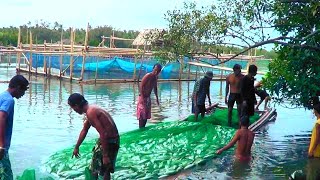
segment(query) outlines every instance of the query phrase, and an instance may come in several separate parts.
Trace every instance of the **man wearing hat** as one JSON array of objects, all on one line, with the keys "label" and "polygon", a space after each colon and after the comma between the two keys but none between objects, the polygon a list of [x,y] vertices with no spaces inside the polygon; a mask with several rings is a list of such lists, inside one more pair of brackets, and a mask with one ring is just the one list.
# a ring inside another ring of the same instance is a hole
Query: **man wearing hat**
[{"label": "man wearing hat", "polygon": [[193,92],[192,97],[192,113],[196,114],[195,115],[195,120],[196,122],[198,118],[198,114],[201,113],[201,117],[203,118],[205,114],[206,110],[205,105],[205,100],[207,95],[209,102],[209,106],[211,106],[210,91],[210,81],[212,80],[213,76],[213,75],[212,71],[207,71],[204,77],[196,81]]},{"label": "man wearing hat", "polygon": [[22,97],[27,89],[29,84],[28,80],[21,75],[16,75],[10,80],[8,89],[0,94],[0,179],[11,180],[13,179],[13,174],[11,168],[11,164],[9,158],[8,151],[10,147],[11,142],[13,122],[14,112],[14,98],[18,99]]}]

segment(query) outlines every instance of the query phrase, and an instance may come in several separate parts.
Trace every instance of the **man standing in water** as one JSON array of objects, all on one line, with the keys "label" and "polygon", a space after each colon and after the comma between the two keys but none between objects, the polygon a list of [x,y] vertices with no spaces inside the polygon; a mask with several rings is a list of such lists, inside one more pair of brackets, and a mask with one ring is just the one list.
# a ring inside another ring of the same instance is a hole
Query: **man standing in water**
[{"label": "man standing in water", "polygon": [[8,89],[4,92],[0,94],[0,179],[11,180],[13,179],[13,176],[11,168],[11,164],[9,158],[8,151],[10,147],[11,142],[13,122],[14,112],[14,98],[18,99],[22,97],[27,89],[29,84],[28,80],[21,75],[16,75],[10,80]]},{"label": "man standing in water", "polygon": [[142,78],[141,83],[139,89],[139,94],[137,106],[137,110],[136,114],[139,121],[139,128],[141,128],[145,127],[147,120],[151,118],[151,100],[150,96],[153,89],[156,97],[156,101],[159,107],[158,93],[157,88],[157,82],[158,76],[161,71],[162,67],[160,64],[155,64],[151,73],[148,73]]},{"label": "man standing in water", "polygon": [[118,153],[120,140],[118,131],[113,119],[108,112],[101,108],[93,105],[89,105],[86,99],[80,94],[74,92],[68,99],[68,103],[73,110],[79,114],[85,114],[87,119],[84,122],[83,128],[79,136],[78,140],[74,149],[72,157],[80,158],[79,148],[85,138],[90,127],[93,126],[98,132],[100,136],[93,150],[93,154],[92,161],[90,168],[92,175],[97,179],[99,174],[103,176],[105,180],[111,179],[110,173],[113,173],[115,169],[115,165],[117,154]]},{"label": "man standing in water", "polygon": [[255,94],[254,79],[255,81],[254,77],[257,73],[257,66],[253,65],[250,65],[249,67],[248,74],[243,77],[241,81],[241,95],[243,99],[242,109],[241,116],[245,116],[243,115],[249,116],[249,117],[254,115],[254,107],[256,100]]},{"label": "man standing in water", "polygon": [[[238,118],[240,121],[241,108],[242,102],[242,98],[240,92],[240,82],[242,77],[243,79],[243,74],[241,74],[241,67],[239,64],[235,64],[233,67],[233,73],[227,76],[226,81],[225,104],[226,103],[228,106],[228,125],[231,126],[232,122],[232,113],[234,104],[236,101],[238,114]],[[230,88],[230,95],[229,92],[229,86]]]},{"label": "man standing in water", "polygon": [[319,158],[320,156],[320,104],[315,104],[313,108],[313,112],[317,119],[314,125],[312,132],[312,134],[309,147],[308,153],[308,157],[311,158],[315,158],[313,157]]},{"label": "man standing in water", "polygon": [[251,158],[251,149],[254,139],[255,134],[250,130],[248,129],[249,123],[249,117],[247,116],[242,116],[240,121],[241,127],[242,128],[238,129],[235,135],[231,141],[224,147],[215,152],[217,153],[215,154],[220,154],[224,151],[227,150],[232,147],[237,143],[237,146],[235,154],[237,159],[241,161],[249,161]]},{"label": "man standing in water", "polygon": [[196,120],[197,122],[199,113],[201,113],[201,117],[203,118],[205,114],[206,110],[205,105],[205,100],[208,96],[209,106],[211,106],[210,91],[210,81],[212,80],[213,76],[213,72],[211,71],[207,71],[204,77],[196,81],[193,92],[192,97],[192,113],[196,114],[195,115],[195,122]]}]

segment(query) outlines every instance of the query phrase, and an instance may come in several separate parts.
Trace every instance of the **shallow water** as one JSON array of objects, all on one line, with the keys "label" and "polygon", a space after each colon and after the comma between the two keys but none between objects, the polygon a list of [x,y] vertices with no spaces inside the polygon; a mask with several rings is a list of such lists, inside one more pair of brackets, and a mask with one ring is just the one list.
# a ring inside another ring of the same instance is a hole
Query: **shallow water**
[{"label": "shallow water", "polygon": [[[138,124],[135,116],[136,98],[138,91],[136,84],[128,83],[119,84],[89,85],[80,86],[76,83],[71,84],[67,81],[60,81],[55,79],[47,80],[42,77],[29,77],[31,82],[30,88],[22,98],[16,101],[12,145],[10,149],[10,157],[14,174],[19,176],[27,167],[41,168],[42,161],[58,150],[72,146],[76,143],[80,131],[82,127],[82,117],[71,111],[67,104],[67,97],[74,92],[79,92],[84,94],[89,103],[97,104],[108,110],[113,117],[120,132],[126,132],[137,128]],[[306,157],[310,134],[315,119],[310,111],[302,109],[292,109],[276,106],[278,114],[277,120],[267,126],[257,134],[253,150],[254,161],[248,166],[233,164],[233,155],[216,158],[202,166],[197,167],[186,179],[192,179],[220,177],[267,179],[285,178],[296,170],[303,169],[308,165]],[[151,124],[161,121],[171,121],[183,118],[190,114],[191,103],[189,96],[192,92],[194,82],[171,82],[169,83],[159,83],[160,108],[153,103]],[[213,102],[224,102],[220,90],[224,90],[224,82],[211,82],[211,96]],[[15,73],[15,69],[1,68],[0,73],[0,81],[9,80]],[[91,129],[86,138],[98,137],[95,130]],[[6,90],[7,84],[0,82],[0,91]]]}]

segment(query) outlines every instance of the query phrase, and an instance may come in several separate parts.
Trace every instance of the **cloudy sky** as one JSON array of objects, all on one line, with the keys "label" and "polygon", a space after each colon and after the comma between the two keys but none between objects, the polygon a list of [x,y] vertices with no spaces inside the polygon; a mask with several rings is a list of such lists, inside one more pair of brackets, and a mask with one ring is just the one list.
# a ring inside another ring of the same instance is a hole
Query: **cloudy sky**
[{"label": "cloudy sky", "polygon": [[[141,30],[147,28],[161,28],[166,27],[166,22],[163,15],[169,10],[182,7],[185,0],[86,0],[88,1],[80,0],[17,0],[0,0],[1,6],[0,27],[17,26],[25,24],[29,21],[33,24],[37,21],[43,20],[52,23],[56,21],[67,27],[85,28],[88,21],[92,26],[105,25],[110,25],[118,29],[126,29]],[[213,0],[195,0],[198,4],[205,5]]]}]

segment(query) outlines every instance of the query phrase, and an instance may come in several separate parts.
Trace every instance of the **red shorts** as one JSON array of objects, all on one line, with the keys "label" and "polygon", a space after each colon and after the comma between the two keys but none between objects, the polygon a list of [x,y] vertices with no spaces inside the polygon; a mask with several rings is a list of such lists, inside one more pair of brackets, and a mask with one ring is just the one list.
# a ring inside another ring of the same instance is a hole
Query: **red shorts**
[{"label": "red shorts", "polygon": [[139,120],[143,120],[150,119],[151,117],[151,99],[150,97],[146,98],[144,98],[141,96],[138,97],[137,109],[136,116],[137,114],[137,119]]}]

